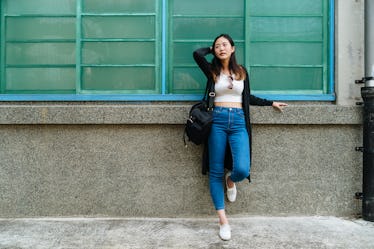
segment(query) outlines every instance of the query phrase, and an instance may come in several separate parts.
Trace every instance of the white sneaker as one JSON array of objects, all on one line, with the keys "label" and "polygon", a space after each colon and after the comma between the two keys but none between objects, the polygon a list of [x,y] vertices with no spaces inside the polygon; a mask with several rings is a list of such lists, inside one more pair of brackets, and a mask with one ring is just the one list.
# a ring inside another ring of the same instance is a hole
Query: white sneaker
[{"label": "white sneaker", "polygon": [[231,228],[229,224],[222,224],[224,225],[220,225],[220,228],[219,235],[222,240],[226,241],[231,239]]},{"label": "white sneaker", "polygon": [[230,188],[228,187],[227,182],[228,177],[231,175],[231,172],[228,172],[226,175],[225,180],[227,191],[226,190],[227,197],[230,202],[235,202],[237,194],[237,191],[235,183],[234,182],[234,187]]}]

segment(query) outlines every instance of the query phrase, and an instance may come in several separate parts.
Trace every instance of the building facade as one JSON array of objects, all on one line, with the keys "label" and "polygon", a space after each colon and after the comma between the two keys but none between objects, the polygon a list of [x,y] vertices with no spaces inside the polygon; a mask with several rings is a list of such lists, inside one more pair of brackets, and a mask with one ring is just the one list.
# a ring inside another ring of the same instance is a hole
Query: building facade
[{"label": "building facade", "polygon": [[51,1],[1,0],[1,44],[0,141],[1,175],[0,217],[79,216],[126,216],[175,217],[209,215],[212,211],[208,190],[207,177],[200,173],[202,148],[191,144],[185,149],[183,142],[183,126],[191,103],[201,98],[206,80],[192,60],[192,50],[202,46],[209,46],[217,35],[228,32],[235,39],[238,59],[250,72],[252,93],[258,96],[287,102],[291,105],[281,114],[268,107],[253,107],[250,112],[253,125],[253,142],[252,183],[239,183],[238,203],[228,206],[228,212],[235,214],[262,215],[353,215],[360,211],[353,194],[361,191],[362,155],[353,149],[362,144],[362,107],[355,105],[360,99],[360,88],[354,81],[364,77],[364,1],[314,0],[268,0],[202,1],[162,0],[116,1],[77,0]]}]

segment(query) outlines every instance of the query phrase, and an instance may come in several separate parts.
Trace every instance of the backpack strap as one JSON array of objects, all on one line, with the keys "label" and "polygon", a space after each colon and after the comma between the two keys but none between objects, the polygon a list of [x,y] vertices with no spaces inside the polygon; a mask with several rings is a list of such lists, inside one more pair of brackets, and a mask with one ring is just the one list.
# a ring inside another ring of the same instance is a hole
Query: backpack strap
[{"label": "backpack strap", "polygon": [[206,101],[207,99],[208,108],[207,106],[208,111],[212,111],[213,109],[214,103],[215,91],[213,81],[209,80],[208,80],[204,95],[203,99],[201,100]]}]

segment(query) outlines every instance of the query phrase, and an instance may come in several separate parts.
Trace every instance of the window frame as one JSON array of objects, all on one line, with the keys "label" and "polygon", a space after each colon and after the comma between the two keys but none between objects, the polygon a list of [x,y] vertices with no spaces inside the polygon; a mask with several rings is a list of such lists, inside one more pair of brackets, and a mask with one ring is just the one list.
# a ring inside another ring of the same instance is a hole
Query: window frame
[{"label": "window frame", "polygon": [[[89,91],[81,91],[79,84],[77,83],[76,93],[72,94],[45,94],[41,93],[33,94],[0,94],[0,101],[195,101],[202,98],[201,94],[172,94],[168,93],[170,76],[167,75],[169,66],[167,45],[169,37],[169,27],[168,18],[169,12],[168,0],[160,0],[159,10],[161,15],[161,23],[158,25],[161,30],[159,36],[161,40],[161,51],[156,53],[161,56],[160,69],[158,73],[161,76],[156,78],[158,81],[160,77],[162,82],[156,82],[156,86],[160,86],[160,93],[152,94],[143,94],[109,93],[97,93]],[[327,85],[326,93],[318,94],[284,94],[273,93],[273,94],[257,92],[253,90],[252,93],[259,97],[266,98],[272,100],[295,101],[335,101],[336,97],[334,92],[335,86],[335,81],[334,74],[335,70],[334,65],[335,39],[334,34],[335,30],[335,0],[328,0],[328,9],[329,13],[327,17],[328,26],[327,49]],[[76,74],[80,81],[81,70],[80,65],[80,59],[78,53],[81,53],[81,26],[82,10],[77,15],[77,39],[76,39],[77,57]],[[0,36],[0,43],[1,87],[5,81],[4,69],[5,65],[5,36]],[[1,13],[0,26],[2,32],[5,28],[5,16]],[[81,7],[81,0],[77,0],[77,12]],[[249,27],[249,18],[245,18],[246,26]],[[249,39],[248,31],[245,33],[245,40]],[[245,0],[246,9],[247,14],[249,6]],[[1,1],[0,10],[2,13],[3,1]],[[249,65],[246,58],[245,64]]]}]

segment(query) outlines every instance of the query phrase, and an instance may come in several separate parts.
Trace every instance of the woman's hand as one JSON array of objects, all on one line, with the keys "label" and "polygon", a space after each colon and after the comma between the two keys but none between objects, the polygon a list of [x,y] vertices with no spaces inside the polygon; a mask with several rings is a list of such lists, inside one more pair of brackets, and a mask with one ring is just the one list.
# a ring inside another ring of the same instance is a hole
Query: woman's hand
[{"label": "woman's hand", "polygon": [[280,102],[273,102],[272,107],[276,109],[281,112],[283,112],[283,107],[289,106],[288,105],[288,104]]}]

